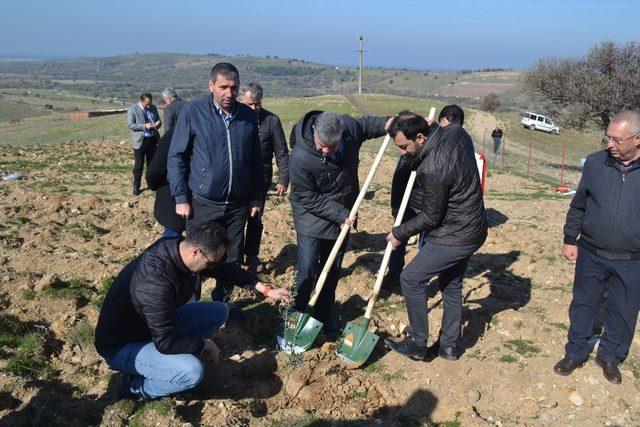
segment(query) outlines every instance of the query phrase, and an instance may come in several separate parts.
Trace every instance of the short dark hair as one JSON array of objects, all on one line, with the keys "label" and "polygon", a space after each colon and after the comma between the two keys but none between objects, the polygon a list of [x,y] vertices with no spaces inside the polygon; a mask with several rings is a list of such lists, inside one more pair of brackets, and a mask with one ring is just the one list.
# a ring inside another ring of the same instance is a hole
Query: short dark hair
[{"label": "short dark hair", "polygon": [[439,122],[442,118],[446,118],[450,123],[454,124],[458,124],[463,127],[464,121],[464,113],[461,107],[455,104],[451,104],[444,107],[441,111],[438,117]]},{"label": "short dark hair", "polygon": [[143,101],[146,99],[154,100],[152,94],[147,92],[148,93],[142,93],[140,96],[140,100]]},{"label": "short dark hair", "polygon": [[227,247],[229,242],[226,230],[223,226],[216,222],[205,222],[205,223],[189,227],[186,234],[184,242],[192,246],[196,246],[208,253],[213,253],[221,247]]},{"label": "short dark hair", "polygon": [[417,138],[418,134],[421,134],[426,137],[429,132],[429,127],[424,117],[406,110],[397,114],[389,127],[388,132],[391,137],[395,139],[397,133],[402,132],[406,138],[413,141]]},{"label": "short dark hair", "polygon": [[219,75],[228,78],[232,78],[235,80],[239,80],[239,73],[237,68],[233,65],[229,63],[225,62],[221,62],[214,65],[211,70],[210,76],[210,80],[214,83]]}]

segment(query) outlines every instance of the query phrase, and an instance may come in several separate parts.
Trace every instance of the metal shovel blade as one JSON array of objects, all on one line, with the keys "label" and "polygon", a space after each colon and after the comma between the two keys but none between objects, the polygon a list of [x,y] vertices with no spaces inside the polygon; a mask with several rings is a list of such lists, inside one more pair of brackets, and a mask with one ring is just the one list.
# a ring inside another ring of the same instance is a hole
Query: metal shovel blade
[{"label": "metal shovel blade", "polygon": [[343,363],[350,369],[356,368],[362,365],[372,353],[379,338],[377,335],[368,331],[368,320],[364,325],[351,322],[348,323],[343,333],[337,353]]},{"label": "metal shovel blade", "polygon": [[277,335],[277,343],[279,348],[287,353],[299,354],[305,351],[311,347],[323,325],[320,321],[314,319],[308,311],[303,312],[293,312],[289,314],[285,323],[282,333]]}]

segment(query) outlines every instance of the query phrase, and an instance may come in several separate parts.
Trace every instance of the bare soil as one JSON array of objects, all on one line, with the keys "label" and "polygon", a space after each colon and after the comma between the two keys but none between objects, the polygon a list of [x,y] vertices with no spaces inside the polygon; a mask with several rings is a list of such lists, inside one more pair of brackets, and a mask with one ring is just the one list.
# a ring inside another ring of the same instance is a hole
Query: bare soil
[{"label": "bare soil", "polygon": [[[139,197],[130,196],[132,156],[127,141],[31,147],[27,149],[0,147],[0,174],[20,170],[24,179],[0,182],[0,319],[4,330],[0,330],[0,425],[235,425],[470,425],[634,425],[639,423],[638,342],[634,341],[629,359],[623,366],[623,385],[608,384],[593,360],[567,378],[554,375],[552,365],[563,355],[574,266],[560,258],[562,227],[569,201],[554,195],[552,187],[516,176],[491,172],[485,197],[491,224],[488,241],[471,260],[463,288],[464,305],[461,360],[454,362],[437,359],[430,362],[415,362],[387,350],[381,340],[365,366],[347,371],[335,357],[337,338],[321,337],[316,346],[299,358],[276,351],[274,338],[281,319],[278,309],[245,291],[237,291],[235,298],[251,316],[247,321],[229,321],[215,337],[222,351],[222,362],[209,371],[203,383],[190,393],[147,403],[116,401],[115,392],[119,378],[94,351],[92,333],[109,281],[126,263],[159,237],[162,230],[152,217],[153,193],[146,191]],[[389,207],[390,183],[396,159],[387,157],[377,175],[371,197],[362,204],[358,230],[352,234],[338,290],[337,315],[343,324],[362,316],[385,246],[384,238],[392,224]],[[295,235],[288,200],[272,196],[267,203],[262,257],[268,264],[263,279],[278,285],[291,286],[295,272]],[[403,299],[397,292],[387,292],[377,303],[372,325],[378,336],[400,337],[407,321]],[[442,313],[440,295],[436,291],[430,299],[430,342],[436,340]],[[5,334],[21,337],[29,333],[36,338],[36,344],[10,341]],[[365,154],[360,173],[366,175],[373,157]],[[410,246],[408,261],[417,249]]]}]

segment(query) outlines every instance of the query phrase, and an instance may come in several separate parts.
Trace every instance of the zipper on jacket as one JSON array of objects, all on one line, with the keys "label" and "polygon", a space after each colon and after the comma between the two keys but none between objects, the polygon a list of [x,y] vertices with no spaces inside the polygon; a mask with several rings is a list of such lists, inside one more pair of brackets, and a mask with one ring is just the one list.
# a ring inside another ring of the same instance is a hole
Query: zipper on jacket
[{"label": "zipper on jacket", "polygon": [[[619,204],[622,192],[623,192],[623,186],[625,181],[626,175],[626,173],[622,173],[622,179],[623,185],[620,186],[617,195],[614,206],[613,212],[615,213],[619,211]],[[615,239],[617,235],[617,225],[618,221],[614,220],[612,225],[613,229],[612,237]]]},{"label": "zipper on jacket", "polygon": [[233,156],[232,152],[230,132],[229,127],[229,123],[223,119],[226,129],[227,142],[229,161],[229,172],[228,191],[226,199],[225,204],[229,203],[230,194],[232,189],[233,173]]}]

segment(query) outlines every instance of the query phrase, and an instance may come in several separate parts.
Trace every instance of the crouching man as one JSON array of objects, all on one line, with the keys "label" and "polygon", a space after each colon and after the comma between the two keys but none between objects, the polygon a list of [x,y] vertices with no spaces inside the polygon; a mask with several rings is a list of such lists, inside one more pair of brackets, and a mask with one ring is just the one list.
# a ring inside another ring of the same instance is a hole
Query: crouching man
[{"label": "crouching man", "polygon": [[465,130],[458,123],[438,128],[429,135],[429,129],[424,118],[418,115],[404,113],[396,118],[388,130],[402,154],[413,157],[411,169],[417,171],[417,179],[423,191],[422,208],[416,216],[398,227],[394,227],[387,237],[395,248],[415,234],[424,233],[424,245],[412,261],[405,267],[400,276],[402,292],[406,302],[411,330],[407,338],[399,342],[388,339],[384,341],[391,349],[415,360],[423,360],[427,355],[428,324],[427,319],[427,284],[435,276],[439,276],[439,287],[442,293],[444,311],[439,341],[434,347],[444,359],[455,360],[459,357],[457,347],[460,334],[462,303],[462,279],[471,255],[481,247],[487,237],[487,224],[479,175],[477,171],[472,142]]},{"label": "crouching man", "polygon": [[197,302],[203,277],[210,276],[220,280],[229,280],[242,285],[254,285],[256,290],[268,298],[279,301],[289,301],[289,292],[282,288],[273,288],[257,280],[256,276],[233,263],[219,262],[226,250],[227,238],[225,229],[217,223],[204,223],[188,230],[186,238],[161,239],[148,248],[119,273],[107,294],[101,310],[96,329],[95,347],[112,369],[128,374],[130,397],[155,398],[191,389],[203,380],[205,364],[218,362],[220,350],[209,337],[223,325],[228,315],[227,306],[220,302]]}]

